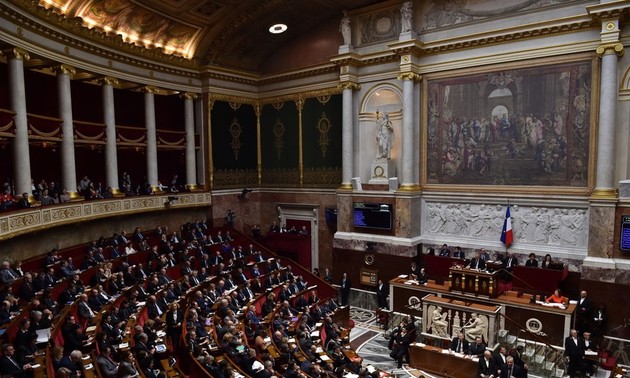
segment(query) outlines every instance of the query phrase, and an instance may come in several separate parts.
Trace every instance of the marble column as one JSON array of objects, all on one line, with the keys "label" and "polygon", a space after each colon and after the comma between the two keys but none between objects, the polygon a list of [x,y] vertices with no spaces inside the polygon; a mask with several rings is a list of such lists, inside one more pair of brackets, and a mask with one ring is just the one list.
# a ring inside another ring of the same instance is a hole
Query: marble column
[{"label": "marble column", "polygon": [[119,186],[117,155],[117,143],[114,95],[113,86],[118,84],[118,79],[111,77],[106,77],[101,80],[102,88],[102,94],[104,121],[106,128],[105,164],[106,172],[106,186],[111,187],[114,194],[119,195],[121,194]]},{"label": "marble column", "polygon": [[15,194],[19,196],[23,193],[27,193],[32,197],[32,181],[30,165],[29,140],[28,133],[27,113],[25,93],[24,70],[24,62],[30,59],[29,55],[25,50],[18,48],[14,48],[2,53],[7,57],[8,63],[8,70],[11,106],[11,110],[15,112],[14,120],[15,130],[15,136],[13,144],[14,174],[14,188]]},{"label": "marble column", "polygon": [[195,138],[194,109],[194,105],[193,101],[198,97],[195,93],[185,93],[181,96],[184,98],[185,112],[185,116],[186,148],[185,152],[186,172],[186,186],[191,190],[197,189],[196,167],[195,144]]},{"label": "marble column", "polygon": [[401,184],[400,189],[410,191],[416,190],[420,187],[415,180],[414,169],[418,169],[414,164],[414,155],[416,138],[414,140],[414,108],[419,105],[414,102],[414,86],[415,82],[418,78],[418,74],[413,73],[400,74],[399,79],[403,80],[403,101],[402,138],[402,150],[401,161],[402,167],[400,180]]},{"label": "marble column", "polygon": [[62,180],[61,187],[66,189],[71,198],[79,198],[76,172],[76,168],[74,144],[74,133],[72,109],[71,82],[71,78],[76,72],[73,67],[66,65],[59,65],[50,69],[57,75],[58,102],[59,114],[62,121],[61,160],[61,166]]},{"label": "marble column", "polygon": [[158,91],[157,87],[147,86],[143,89],[144,93],[144,108],[145,116],[146,138],[146,152],[147,174],[148,182],[153,192],[159,191],[158,182],[157,140],[156,131],[155,103],[154,96]]},{"label": "marble column", "polygon": [[340,189],[352,189],[352,185],[351,181],[353,176],[354,154],[353,148],[354,138],[353,130],[354,126],[353,103],[354,89],[357,88],[357,84],[348,82],[342,84],[343,91],[342,94],[342,183]]},{"label": "marble column", "polygon": [[615,120],[617,100],[617,96],[618,56],[623,53],[623,45],[617,44],[602,45],[598,47],[596,51],[601,58],[601,73],[599,119],[599,125],[596,168],[596,185],[593,194],[594,197],[614,197],[615,193],[613,183],[614,161],[615,129]]}]

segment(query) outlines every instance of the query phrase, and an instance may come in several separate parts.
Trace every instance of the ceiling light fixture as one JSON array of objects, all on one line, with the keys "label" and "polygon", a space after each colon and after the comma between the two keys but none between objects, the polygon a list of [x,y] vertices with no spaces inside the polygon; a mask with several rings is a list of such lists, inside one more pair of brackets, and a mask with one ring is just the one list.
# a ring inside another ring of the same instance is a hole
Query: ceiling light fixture
[{"label": "ceiling light fixture", "polygon": [[285,32],[287,29],[288,28],[286,24],[275,24],[269,28],[269,32],[273,34],[279,34]]}]

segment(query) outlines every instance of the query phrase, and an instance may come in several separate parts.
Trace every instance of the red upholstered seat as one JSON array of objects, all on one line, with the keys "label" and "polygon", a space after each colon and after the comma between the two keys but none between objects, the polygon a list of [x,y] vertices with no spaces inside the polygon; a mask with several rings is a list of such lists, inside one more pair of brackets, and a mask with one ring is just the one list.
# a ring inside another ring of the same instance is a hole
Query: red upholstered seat
[{"label": "red upholstered seat", "polygon": [[617,362],[615,357],[612,356],[608,350],[604,350],[599,352],[599,355],[600,367],[605,370],[613,370],[615,367]]}]

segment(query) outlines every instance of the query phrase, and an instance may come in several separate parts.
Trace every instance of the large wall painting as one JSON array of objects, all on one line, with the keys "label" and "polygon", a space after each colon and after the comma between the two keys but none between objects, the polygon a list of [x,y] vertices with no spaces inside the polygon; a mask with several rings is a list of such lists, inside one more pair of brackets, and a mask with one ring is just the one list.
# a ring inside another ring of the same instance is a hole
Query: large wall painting
[{"label": "large wall painting", "polygon": [[591,128],[592,61],[587,61],[538,66],[531,65],[521,68],[490,71],[464,76],[428,79],[427,159],[426,184],[518,185],[587,187],[589,178],[589,144]]}]

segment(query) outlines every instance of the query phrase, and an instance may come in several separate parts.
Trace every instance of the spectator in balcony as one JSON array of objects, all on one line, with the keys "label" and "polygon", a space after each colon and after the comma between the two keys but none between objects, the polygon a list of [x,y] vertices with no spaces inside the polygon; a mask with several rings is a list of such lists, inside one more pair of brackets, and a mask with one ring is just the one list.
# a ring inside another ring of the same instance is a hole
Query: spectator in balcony
[{"label": "spectator in balcony", "polygon": [[13,207],[15,205],[16,201],[10,192],[10,187],[5,187],[2,194],[0,194],[0,211],[9,209]]},{"label": "spectator in balcony", "polygon": [[31,205],[29,201],[29,197],[28,193],[24,192],[22,195],[22,196],[18,201],[16,205],[17,208],[20,209],[24,209],[31,208]]},{"label": "spectator in balcony", "polygon": [[71,201],[71,199],[68,193],[66,188],[64,188],[59,196],[59,203],[67,203]]},{"label": "spectator in balcony", "polygon": [[83,195],[85,195],[85,193],[87,190],[91,182],[88,177],[87,175],[83,176],[83,177],[78,184],[78,188]]},{"label": "spectator in balcony", "polygon": [[110,199],[114,198],[113,190],[112,187],[108,186],[104,191],[102,195],[102,197],[106,199]]},{"label": "spectator in balcony", "polygon": [[48,195],[48,189],[44,189],[39,197],[39,202],[40,202],[42,206],[46,206],[55,204],[55,202],[52,197]]}]

